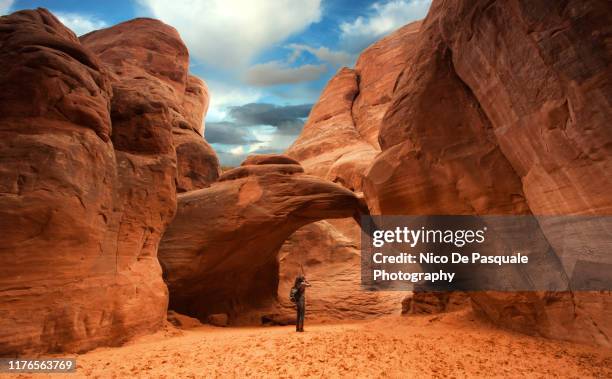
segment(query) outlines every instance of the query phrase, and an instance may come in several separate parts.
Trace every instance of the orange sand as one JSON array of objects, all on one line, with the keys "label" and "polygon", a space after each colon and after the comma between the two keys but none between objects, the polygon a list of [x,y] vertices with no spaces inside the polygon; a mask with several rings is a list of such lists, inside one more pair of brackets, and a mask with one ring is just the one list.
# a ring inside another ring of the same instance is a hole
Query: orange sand
[{"label": "orange sand", "polygon": [[332,324],[307,325],[306,333],[296,334],[293,327],[262,327],[220,328],[205,326],[189,330],[177,330],[173,328],[145,337],[119,348],[102,348],[77,357],[78,372],[65,377],[128,378],[276,377],[348,377],[355,378],[465,377],[612,377],[612,350],[600,349],[569,343],[528,336],[496,329],[479,320],[475,320],[468,311],[434,316],[389,317],[373,321]]}]

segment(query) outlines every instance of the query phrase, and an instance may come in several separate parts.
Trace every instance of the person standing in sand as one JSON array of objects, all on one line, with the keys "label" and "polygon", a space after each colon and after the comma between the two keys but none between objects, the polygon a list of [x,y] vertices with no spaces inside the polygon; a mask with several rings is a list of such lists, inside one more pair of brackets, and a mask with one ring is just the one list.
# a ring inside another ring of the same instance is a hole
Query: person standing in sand
[{"label": "person standing in sand", "polygon": [[310,284],[303,275],[299,275],[295,280],[294,285],[292,289],[292,297],[295,301],[296,306],[297,310],[296,329],[297,332],[304,332],[305,306],[305,293],[306,287],[310,287]]}]

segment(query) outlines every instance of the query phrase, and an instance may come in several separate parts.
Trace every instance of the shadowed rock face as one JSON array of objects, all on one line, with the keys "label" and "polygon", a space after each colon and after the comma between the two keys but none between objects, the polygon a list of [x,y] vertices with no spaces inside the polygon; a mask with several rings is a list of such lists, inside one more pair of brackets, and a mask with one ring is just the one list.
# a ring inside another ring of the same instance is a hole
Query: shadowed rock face
[{"label": "shadowed rock face", "polygon": [[388,314],[400,314],[401,302],[405,294],[398,291],[366,291],[361,286],[361,259],[359,247],[359,230],[352,219],[333,219],[313,223],[304,226],[291,235],[283,245],[278,254],[279,269],[278,303],[259,312],[272,323],[284,323],[295,320],[295,305],[290,302],[288,295],[296,277],[303,271],[312,286],[307,292],[308,322],[320,322],[331,321],[342,322],[379,317]]},{"label": "shadowed rock face", "polygon": [[[371,212],[383,214],[532,214],[565,215],[588,214],[610,215],[612,196],[603,190],[611,185],[612,134],[608,124],[611,116],[610,51],[603,42],[611,33],[612,18],[607,1],[511,1],[503,2],[454,0],[434,2],[421,28],[420,42],[413,59],[405,68],[398,83],[378,137],[383,151],[375,160],[364,181],[364,190]],[[609,293],[501,293],[481,292],[470,294],[475,309],[499,325],[529,333],[604,345],[610,345],[612,298]],[[563,237],[559,230],[541,225],[548,242],[554,247]]]},{"label": "shadowed rock face", "polygon": [[[161,311],[165,304],[165,290],[161,281],[156,279],[159,268],[153,256],[135,261],[141,250],[122,252],[131,262],[118,265],[116,190],[119,184],[111,135],[110,101],[111,86],[102,64],[95,55],[83,48],[77,38],[46,10],[20,12],[0,18],[0,58],[2,90],[0,94],[0,229],[4,235],[0,256],[0,355],[42,351],[85,350],[101,344],[111,344],[161,322]],[[134,316],[143,303],[147,311],[143,318]],[[150,284],[136,291],[140,280]]]},{"label": "shadowed rock face", "polygon": [[[156,331],[165,321],[168,296],[157,257],[157,249],[161,236],[176,211],[177,150],[183,145],[174,138],[174,130],[185,130],[193,143],[202,145],[195,139],[207,102],[204,84],[187,75],[187,52],[175,30],[155,20],[134,20],[84,37],[82,42],[45,9],[19,12],[0,18],[0,85],[0,225],[4,238],[0,251],[0,355],[87,350],[102,345],[117,345],[136,335]],[[216,159],[205,158],[212,174],[192,181],[184,186],[205,186],[219,174]]]},{"label": "shadowed rock face", "polygon": [[242,322],[246,316],[241,312],[275,302],[278,282],[278,268],[277,253],[283,243],[294,231],[307,224],[321,219],[349,217],[357,214],[364,206],[354,193],[336,184],[305,174],[298,164],[266,164],[261,162],[290,162],[289,158],[280,156],[272,160],[269,156],[262,159],[256,157],[248,158],[246,162],[261,163],[254,165],[245,165],[225,173],[218,182],[207,188],[178,195],[179,205],[177,215],[165,234],[160,246],[159,255],[171,296],[171,308],[204,319],[208,314],[228,313],[232,322]]}]

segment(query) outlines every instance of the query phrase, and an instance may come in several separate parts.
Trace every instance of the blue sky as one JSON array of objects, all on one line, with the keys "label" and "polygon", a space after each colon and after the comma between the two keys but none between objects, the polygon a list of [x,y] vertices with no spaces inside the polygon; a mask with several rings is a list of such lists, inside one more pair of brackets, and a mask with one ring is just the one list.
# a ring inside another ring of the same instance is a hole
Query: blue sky
[{"label": "blue sky", "polygon": [[353,66],[360,50],[401,26],[425,16],[431,0],[213,0],[117,0],[95,1],[71,0],[0,0],[0,15],[23,9],[44,7],[52,11],[78,35],[137,17],[150,17],[157,18],[177,28],[190,51],[190,71],[206,81],[211,93],[211,101],[206,120],[206,138],[215,148],[223,165],[237,165],[250,153],[281,152],[295,140],[311,107],[327,82],[341,66]]}]

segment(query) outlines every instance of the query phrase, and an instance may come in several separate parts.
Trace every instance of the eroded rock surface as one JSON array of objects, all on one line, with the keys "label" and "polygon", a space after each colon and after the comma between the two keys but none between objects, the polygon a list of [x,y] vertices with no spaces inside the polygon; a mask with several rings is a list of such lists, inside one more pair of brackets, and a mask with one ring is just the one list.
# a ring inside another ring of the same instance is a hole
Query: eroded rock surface
[{"label": "eroded rock surface", "polygon": [[352,106],[352,112],[355,126],[361,137],[380,151],[378,136],[384,116],[391,102],[397,81],[407,63],[412,57],[418,42],[421,22],[417,21],[404,26],[396,31],[378,41],[370,46],[361,53],[355,67],[359,82],[359,93]]},{"label": "eroded rock surface", "polygon": [[304,127],[301,134],[291,147],[287,149],[287,155],[299,161],[308,173],[337,182],[352,190],[360,190],[363,173],[367,167],[368,162],[372,160],[376,151],[368,142],[362,139],[353,121],[352,108],[355,97],[359,94],[358,77],[353,69],[343,68],[331,79],[323,91],[318,101],[314,106]]},{"label": "eroded rock surface", "polygon": [[[342,68],[329,82],[315,105],[301,134],[286,153],[301,162],[306,172],[338,183],[354,191],[361,191],[363,179],[371,163],[379,151],[378,134],[384,114],[391,101],[395,83],[411,54],[421,22],[416,22],[403,27],[372,45],[362,52],[354,69]],[[399,311],[402,294],[364,292],[361,287],[359,268],[359,255],[360,237],[358,225],[352,220],[332,220],[306,226],[294,234],[281,249],[281,284],[278,289],[282,307],[273,311],[272,318],[283,320],[294,317],[286,293],[301,264],[299,257],[305,250],[309,263],[306,270],[308,277],[318,283],[309,295],[309,317],[316,319],[359,319]]]},{"label": "eroded rock surface", "polygon": [[[610,187],[612,180],[610,165],[612,133],[605,120],[610,120],[610,49],[604,47],[604,36],[610,35],[611,15],[606,0],[542,2],[514,1],[502,2],[453,0],[434,2],[423,25],[413,62],[406,66],[396,86],[392,103],[385,116],[379,137],[383,152],[376,159],[367,175],[364,188],[371,212],[385,214],[466,214],[609,215],[612,197],[601,189]],[[476,310],[501,326],[555,338],[610,345],[611,293],[501,293],[479,292],[471,295]],[[554,248],[563,235],[553,228],[542,226],[543,233]]]},{"label": "eroded rock surface", "polygon": [[[219,164],[214,149],[202,138],[204,130],[203,117],[208,108],[209,98],[207,86],[202,80],[188,73],[189,56],[187,49],[175,29],[156,20],[141,18],[122,23],[112,27],[87,34],[81,38],[84,45],[98,55],[111,71],[113,80],[113,101],[112,105],[113,127],[113,142],[117,150],[149,160],[145,165],[158,165],[162,171],[175,167],[178,171],[176,190],[182,192],[206,187],[219,177]],[[178,162],[157,162],[165,155]]]},{"label": "eroded rock surface", "polygon": [[1,156],[0,225],[4,238],[0,251],[0,355],[46,351],[76,351],[89,349],[102,344],[114,344],[142,331],[153,329],[162,323],[166,299],[163,284],[158,278],[159,267],[153,255],[137,261],[142,250],[119,250],[116,200],[119,181],[111,136],[110,106],[112,90],[102,62],[92,53],[83,47],[75,35],[46,10],[20,12],[0,18],[1,37],[0,50],[2,92],[0,96],[0,148]]},{"label": "eroded rock surface", "polygon": [[396,81],[412,52],[421,22],[416,22],[405,26],[367,48],[360,56],[354,69],[343,68],[330,80],[311,112],[301,134],[286,153],[304,166],[306,172],[337,182],[352,190],[361,191],[363,177],[372,160],[379,151],[378,134],[384,114],[390,103]]},{"label": "eroded rock surface", "polygon": [[[165,234],[160,246],[159,255],[170,292],[171,306],[175,310],[204,319],[210,314],[227,313],[231,323],[260,322],[257,315],[248,311],[275,304],[279,277],[277,254],[284,241],[297,229],[312,222],[328,218],[340,218],[355,215],[364,210],[362,201],[352,192],[336,184],[304,173],[301,167],[283,156],[272,159],[268,156],[263,158],[249,158],[247,162],[260,163],[267,160],[270,164],[248,164],[224,173],[219,181],[204,189],[179,194],[177,215]],[[289,162],[284,165],[276,162]]]},{"label": "eroded rock surface", "polygon": [[355,223],[345,219],[321,221],[304,226],[291,235],[281,248],[278,255],[279,267],[278,305],[262,311],[270,323],[283,323],[295,321],[295,305],[289,301],[289,293],[296,277],[303,272],[312,285],[307,294],[307,314],[308,322],[315,322],[357,320],[378,317],[388,314],[399,314],[401,309],[401,301],[405,294],[397,291],[385,292],[365,291],[361,285],[361,259],[358,236],[351,235],[355,228]]},{"label": "eroded rock surface", "polygon": [[[189,77],[187,71],[187,51],[175,30],[156,20],[135,20],[84,36],[81,41],[45,9],[24,11],[0,18],[0,81],[3,89],[0,95],[0,228],[5,236],[0,253],[0,355],[9,355],[88,350],[101,345],[117,345],[136,335],[154,331],[164,325],[168,298],[157,256],[158,241],[176,211],[177,150],[182,149],[173,136],[175,130],[189,130],[188,139],[195,141],[207,102],[204,84]],[[206,179],[188,182],[184,187],[205,186],[218,175],[218,164],[211,158],[208,165],[212,174]],[[188,170],[180,170],[179,177],[189,177]]]},{"label": "eroded rock surface", "polygon": [[181,115],[185,118],[173,126],[173,140],[177,156],[177,168],[178,172],[177,183],[177,192],[183,192],[206,187],[218,179],[220,172],[220,165],[215,151],[204,138],[204,123],[203,118],[207,111],[210,97],[206,83],[193,75],[188,75]]}]

